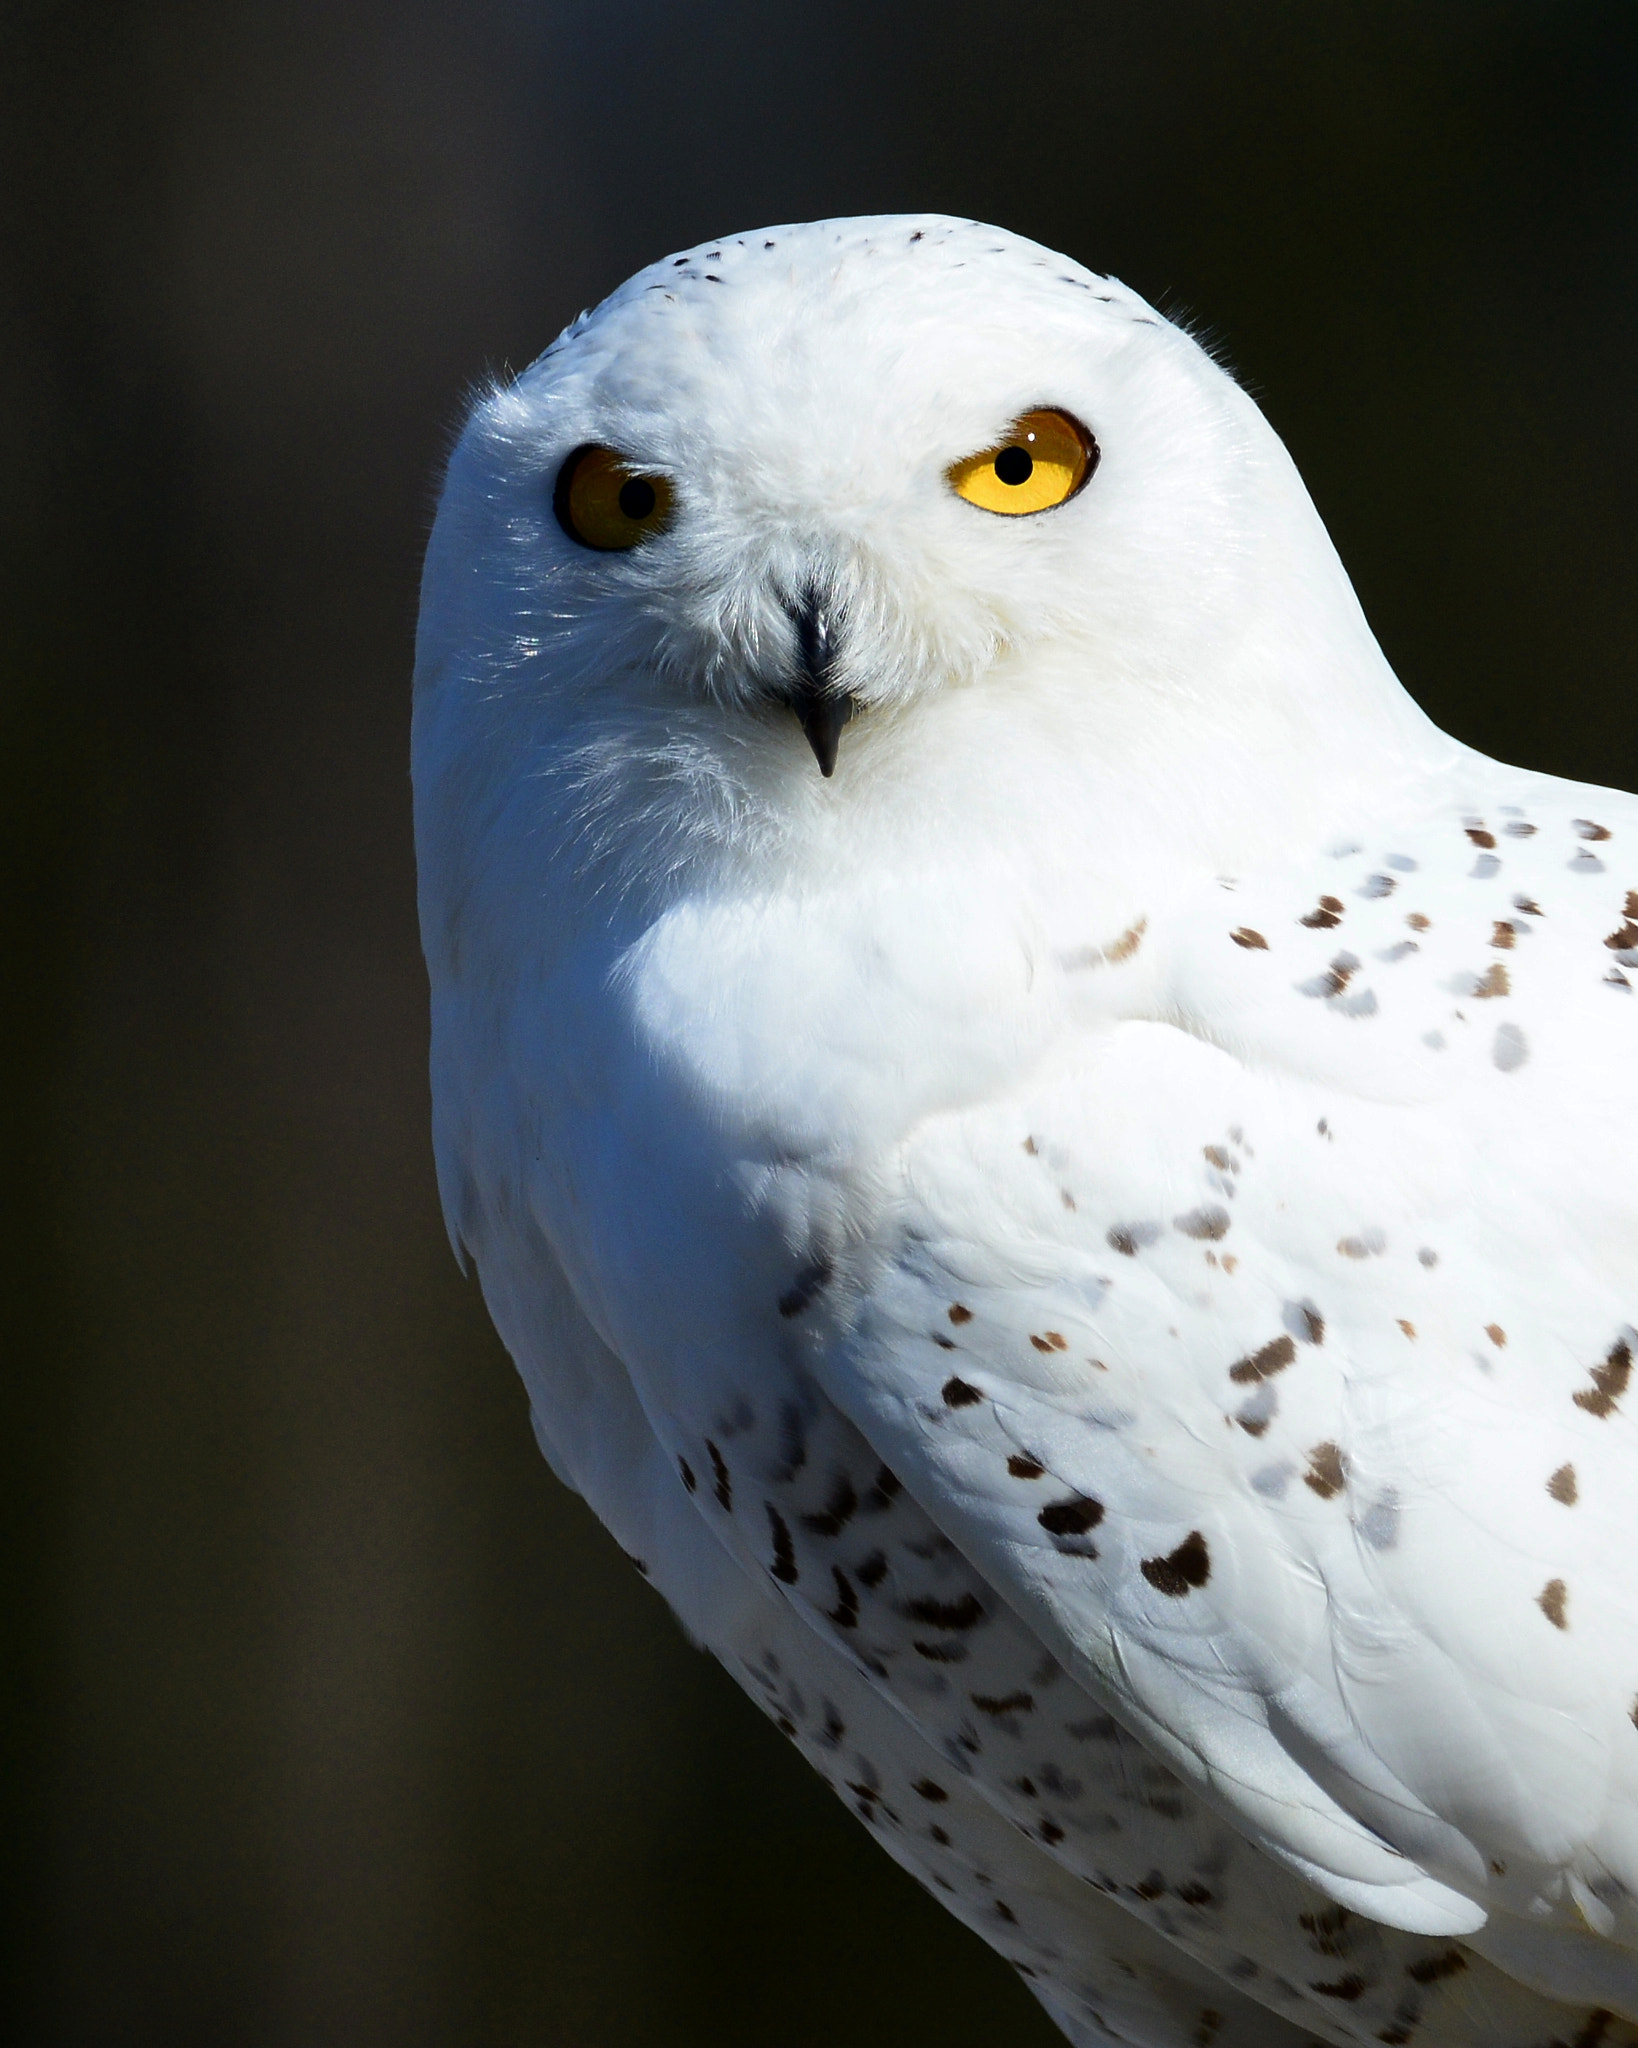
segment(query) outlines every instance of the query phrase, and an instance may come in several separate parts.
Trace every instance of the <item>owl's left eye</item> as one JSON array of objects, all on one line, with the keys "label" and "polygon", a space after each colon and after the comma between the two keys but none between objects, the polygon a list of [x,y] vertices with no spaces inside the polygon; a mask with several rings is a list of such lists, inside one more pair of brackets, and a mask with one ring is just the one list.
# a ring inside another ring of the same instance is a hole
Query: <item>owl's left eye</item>
[{"label": "owl's left eye", "polygon": [[573,451],[561,466],[554,489],[552,507],[566,534],[585,547],[601,551],[627,551],[666,527],[672,508],[671,482],[662,475],[642,471],[612,449],[596,444],[585,444]]},{"label": "owl's left eye", "polygon": [[1099,461],[1098,445],[1089,431],[1071,415],[1056,408],[1037,408],[1022,414],[999,444],[954,463],[945,473],[954,492],[966,501],[985,511],[1017,516],[1049,510],[1070,500],[1089,480]]}]

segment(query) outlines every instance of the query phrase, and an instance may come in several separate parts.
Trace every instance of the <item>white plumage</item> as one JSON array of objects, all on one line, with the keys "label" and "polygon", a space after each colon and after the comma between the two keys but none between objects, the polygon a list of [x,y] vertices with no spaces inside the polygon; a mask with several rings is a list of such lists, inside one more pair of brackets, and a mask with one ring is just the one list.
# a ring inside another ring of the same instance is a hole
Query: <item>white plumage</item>
[{"label": "white plumage", "polygon": [[[1071,2040],[1198,2048],[1373,2042],[1454,2048],[1629,2048],[1638,2041],[1638,1471],[1628,1393],[1638,1311],[1638,802],[1491,763],[1433,729],[1389,672],[1290,460],[1245,393],[1137,296],[1015,236],[937,217],[822,223],[730,239],[643,271],[474,411],[451,465],[427,566],[418,660],[415,767],[439,1170],[447,1214],[528,1385],[542,1447],[672,1603],[903,1863],[1020,1968]],[[951,468],[1042,406],[1084,423],[1097,447],[1087,487],[1032,516],[1001,517],[956,495]],[[634,545],[581,545],[560,521],[565,463],[591,445],[671,492]],[[830,778],[813,707],[852,713]]]}]

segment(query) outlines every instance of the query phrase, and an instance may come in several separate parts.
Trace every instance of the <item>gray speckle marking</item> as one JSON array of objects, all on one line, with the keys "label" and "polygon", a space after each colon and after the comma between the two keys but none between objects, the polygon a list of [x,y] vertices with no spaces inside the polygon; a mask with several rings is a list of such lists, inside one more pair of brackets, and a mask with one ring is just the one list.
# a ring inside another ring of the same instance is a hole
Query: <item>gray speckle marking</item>
[{"label": "gray speckle marking", "polygon": [[1493,1043],[1492,1056],[1495,1066],[1504,1073],[1514,1072],[1525,1064],[1529,1056],[1529,1047],[1522,1029],[1518,1025],[1508,1022],[1498,1026]]}]

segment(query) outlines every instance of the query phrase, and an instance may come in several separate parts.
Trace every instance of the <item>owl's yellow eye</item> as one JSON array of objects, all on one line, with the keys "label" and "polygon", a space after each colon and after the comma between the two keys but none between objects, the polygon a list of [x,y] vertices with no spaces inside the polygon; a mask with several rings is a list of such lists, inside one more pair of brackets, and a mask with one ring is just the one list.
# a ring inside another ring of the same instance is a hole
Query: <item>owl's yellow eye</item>
[{"label": "owl's yellow eye", "polygon": [[672,508],[672,487],[665,476],[640,471],[612,449],[589,443],[573,451],[561,467],[554,489],[553,508],[561,526],[573,540],[598,551],[627,551],[665,527]]},{"label": "owl's yellow eye", "polygon": [[1028,411],[1015,422],[1002,442],[953,464],[946,473],[955,494],[982,510],[1011,516],[1042,512],[1065,503],[1087,483],[1099,461],[1097,442],[1080,422],[1061,410],[1044,408]]}]

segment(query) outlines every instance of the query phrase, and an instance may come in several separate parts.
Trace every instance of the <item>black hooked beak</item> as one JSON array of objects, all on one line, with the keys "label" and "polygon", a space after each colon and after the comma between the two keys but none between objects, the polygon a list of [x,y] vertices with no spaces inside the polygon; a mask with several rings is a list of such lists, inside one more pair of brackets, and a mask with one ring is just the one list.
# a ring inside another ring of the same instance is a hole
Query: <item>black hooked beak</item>
[{"label": "black hooked beak", "polygon": [[830,601],[810,586],[797,605],[788,606],[797,633],[799,666],[784,695],[797,717],[825,779],[834,773],[841,733],[856,707],[853,696],[833,684],[840,625]]}]

